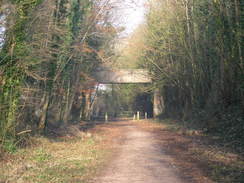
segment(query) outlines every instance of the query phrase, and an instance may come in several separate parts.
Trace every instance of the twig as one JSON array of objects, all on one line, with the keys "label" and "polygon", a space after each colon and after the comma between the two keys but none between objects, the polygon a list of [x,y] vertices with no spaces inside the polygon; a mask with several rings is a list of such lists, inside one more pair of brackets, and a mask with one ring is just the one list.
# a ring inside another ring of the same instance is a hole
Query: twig
[{"label": "twig", "polygon": [[27,130],[17,133],[18,136],[23,134],[32,132],[32,130]]}]

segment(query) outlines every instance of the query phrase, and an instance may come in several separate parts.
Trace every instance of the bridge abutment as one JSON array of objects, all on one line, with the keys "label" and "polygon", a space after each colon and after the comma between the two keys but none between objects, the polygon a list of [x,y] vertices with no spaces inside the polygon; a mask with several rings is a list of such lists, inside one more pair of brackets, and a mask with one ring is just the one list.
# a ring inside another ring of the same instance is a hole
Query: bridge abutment
[{"label": "bridge abutment", "polygon": [[165,108],[164,104],[164,100],[160,92],[160,89],[155,89],[154,91],[153,106],[153,117],[156,118],[158,117],[164,112]]}]

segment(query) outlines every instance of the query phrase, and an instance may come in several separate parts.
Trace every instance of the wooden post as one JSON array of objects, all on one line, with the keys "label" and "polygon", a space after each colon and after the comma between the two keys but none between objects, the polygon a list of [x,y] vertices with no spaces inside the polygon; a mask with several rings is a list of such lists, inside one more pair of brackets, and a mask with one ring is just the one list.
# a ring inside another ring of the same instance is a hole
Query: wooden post
[{"label": "wooden post", "polygon": [[106,111],[105,116],[105,122],[108,122],[108,115]]},{"label": "wooden post", "polygon": [[145,119],[149,118],[148,117],[147,115],[148,115],[146,111],[145,114]]},{"label": "wooden post", "polygon": [[137,111],[137,120],[140,120],[140,113],[141,112]]}]

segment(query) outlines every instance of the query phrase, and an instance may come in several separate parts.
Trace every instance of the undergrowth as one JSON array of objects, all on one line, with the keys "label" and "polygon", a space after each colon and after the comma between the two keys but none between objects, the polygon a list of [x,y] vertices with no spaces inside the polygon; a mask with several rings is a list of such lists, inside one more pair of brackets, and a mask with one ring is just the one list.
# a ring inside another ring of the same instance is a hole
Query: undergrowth
[{"label": "undergrowth", "polygon": [[[193,155],[192,157],[196,159],[203,165],[207,167],[205,171],[208,176],[214,181],[220,183],[242,183],[244,180],[244,157],[243,151],[239,150],[244,147],[237,147],[232,145],[234,144],[229,142],[231,141],[222,134],[224,133],[214,133],[206,132],[197,128],[191,128],[192,125],[188,125],[191,123],[169,119],[164,120],[157,120],[158,123],[163,124],[165,129],[177,133],[193,140],[200,138],[200,141],[197,141],[198,145],[193,148],[188,148],[189,153]],[[235,149],[232,148],[235,147]]]},{"label": "undergrowth", "polygon": [[47,183],[56,183],[79,182],[87,182],[95,173],[97,168],[104,160],[105,155],[108,151],[103,146],[101,142],[104,137],[97,134],[95,135],[88,134],[81,137],[74,137],[72,136],[62,137],[55,139],[43,137],[35,137],[35,143],[32,147],[20,148],[16,148],[11,141],[5,148],[14,153],[5,153],[5,158],[0,161],[0,182],[8,182],[12,183],[19,182],[32,183],[36,182]]}]

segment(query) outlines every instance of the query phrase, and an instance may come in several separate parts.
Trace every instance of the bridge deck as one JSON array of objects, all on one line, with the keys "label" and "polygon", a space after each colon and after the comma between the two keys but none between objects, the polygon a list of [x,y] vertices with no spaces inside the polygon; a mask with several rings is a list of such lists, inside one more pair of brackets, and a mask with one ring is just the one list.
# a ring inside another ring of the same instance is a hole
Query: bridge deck
[{"label": "bridge deck", "polygon": [[150,76],[148,71],[143,69],[122,69],[118,70],[103,70],[97,71],[93,74],[95,78],[99,83],[106,84],[118,84],[141,83],[152,83],[152,80]]}]

